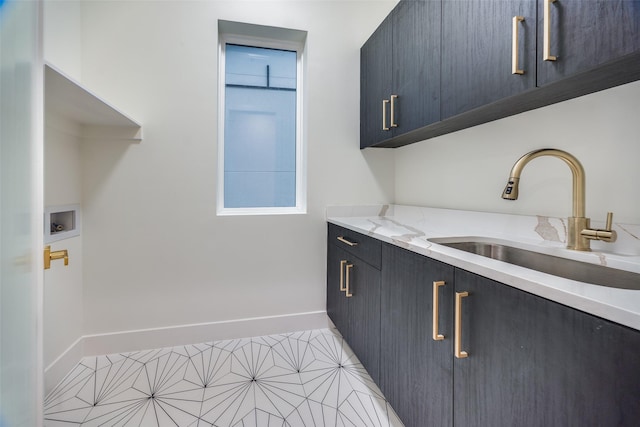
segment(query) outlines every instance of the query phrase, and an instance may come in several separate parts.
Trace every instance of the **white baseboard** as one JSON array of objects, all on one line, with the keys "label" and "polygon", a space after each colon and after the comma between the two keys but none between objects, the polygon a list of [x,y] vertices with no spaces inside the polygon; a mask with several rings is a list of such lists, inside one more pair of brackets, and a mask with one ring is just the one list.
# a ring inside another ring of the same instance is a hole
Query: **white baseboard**
[{"label": "white baseboard", "polygon": [[45,396],[47,396],[52,389],[75,367],[84,356],[83,345],[84,341],[84,337],[80,337],[72,344],[57,358],[48,366],[44,369],[44,378]]},{"label": "white baseboard", "polygon": [[326,328],[332,326],[325,310],[312,312],[231,320],[188,325],[182,325],[158,328],[115,332],[82,336],[52,363],[45,370],[45,396],[83,357],[167,347],[228,339],[241,338]]}]

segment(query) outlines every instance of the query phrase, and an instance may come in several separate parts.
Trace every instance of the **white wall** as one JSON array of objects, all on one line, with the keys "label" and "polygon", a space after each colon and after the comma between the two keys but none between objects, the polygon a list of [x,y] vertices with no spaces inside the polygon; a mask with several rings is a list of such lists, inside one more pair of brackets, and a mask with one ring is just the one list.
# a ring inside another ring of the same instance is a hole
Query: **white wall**
[{"label": "white wall", "polygon": [[[65,267],[61,261],[52,262],[52,268],[44,273],[44,366],[47,367],[82,336],[84,324],[83,315],[83,260],[82,235],[51,243],[52,250],[68,249],[69,255],[69,266]],[[81,145],[77,124],[53,114],[49,111],[45,111],[44,148],[44,165],[45,169],[44,196],[44,207],[82,203],[81,157],[80,153]],[[43,52],[45,61],[54,65],[76,80],[81,80],[82,8],[78,0],[45,0],[43,7]],[[45,378],[45,386],[48,391],[55,381],[76,363],[79,354],[76,350],[71,358],[58,366],[57,372],[47,372]]]},{"label": "white wall", "polygon": [[[386,150],[360,152],[357,148],[359,137],[359,48],[397,2],[393,1],[117,1],[88,1],[83,6],[82,82],[99,94],[103,94],[143,124],[145,139],[139,144],[115,141],[83,145],[85,334],[303,312],[325,310],[325,262],[326,228],[323,211],[327,205],[390,202],[394,191],[393,153]],[[307,30],[307,71],[308,215],[216,218],[217,19]]]},{"label": "white wall", "polygon": [[[52,242],[50,247],[53,251],[67,249],[69,256],[69,265],[65,267],[61,260],[53,262],[50,269],[44,272],[44,367],[48,366],[80,337],[83,331],[83,254],[82,235]],[[49,207],[81,203],[81,157],[80,153],[81,139],[77,136],[79,130],[76,124],[47,112],[45,116],[44,149],[45,176],[44,191],[44,206]]]},{"label": "white wall", "polygon": [[511,202],[500,198],[511,168],[520,156],[533,149],[549,147],[562,149],[575,155],[583,164],[586,174],[586,213],[593,221],[604,221],[607,211],[614,211],[614,222],[640,224],[640,199],[638,189],[640,182],[640,115],[640,81],[557,104],[422,142],[396,150],[395,199],[397,203],[505,213],[566,217],[571,215],[571,172],[564,162],[548,157],[538,158],[527,165],[522,175],[519,200]]},{"label": "white wall", "polygon": [[43,48],[45,61],[51,63],[77,81],[81,81],[82,75],[82,60],[81,56],[82,46],[82,4],[80,0],[43,0]]}]

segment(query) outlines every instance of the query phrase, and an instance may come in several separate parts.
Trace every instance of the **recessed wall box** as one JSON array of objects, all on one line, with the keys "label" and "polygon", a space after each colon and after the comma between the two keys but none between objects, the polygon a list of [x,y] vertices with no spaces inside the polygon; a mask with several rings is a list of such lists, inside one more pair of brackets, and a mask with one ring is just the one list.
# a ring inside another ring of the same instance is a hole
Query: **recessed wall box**
[{"label": "recessed wall box", "polygon": [[44,223],[44,242],[49,243],[68,238],[79,236],[81,231],[81,226],[80,205],[65,205],[63,206],[54,206],[45,208]]}]

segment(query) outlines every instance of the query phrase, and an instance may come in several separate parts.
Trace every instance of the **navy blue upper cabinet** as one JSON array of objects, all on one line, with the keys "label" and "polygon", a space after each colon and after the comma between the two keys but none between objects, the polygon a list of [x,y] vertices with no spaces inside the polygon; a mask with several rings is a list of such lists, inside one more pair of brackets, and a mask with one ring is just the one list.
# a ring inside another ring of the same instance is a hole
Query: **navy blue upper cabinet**
[{"label": "navy blue upper cabinet", "polygon": [[[640,0],[558,0],[554,2],[547,0],[538,0],[538,27],[537,37],[539,56],[537,75],[538,86],[543,86],[571,76],[612,62],[611,66],[617,68],[617,73],[625,73],[628,63],[635,64],[635,69],[632,64],[630,69],[636,71],[636,80],[638,76],[637,56],[640,51]],[[543,60],[545,43],[548,47],[549,55],[557,60]],[[545,41],[545,17],[549,23],[549,30]],[[545,3],[548,10],[545,14]]]},{"label": "navy blue upper cabinet", "polygon": [[440,71],[441,1],[401,1],[361,49],[361,148],[370,146],[417,129],[440,120]]},{"label": "navy blue upper cabinet", "polygon": [[640,0],[429,0],[423,1],[401,1],[361,50],[361,147],[398,147],[630,82],[640,80]]},{"label": "navy blue upper cabinet", "polygon": [[[536,0],[516,0],[507,2],[496,0],[443,0],[442,110],[442,118],[448,118],[507,97],[535,88],[536,82]],[[513,72],[513,60],[517,58],[516,73]],[[513,41],[517,38],[516,52],[513,52]],[[516,16],[515,28],[513,20]]]},{"label": "navy blue upper cabinet", "polygon": [[388,126],[383,126],[382,109],[383,100],[389,100],[392,87],[392,62],[391,58],[392,46],[392,13],[380,25],[361,49],[361,71],[360,130],[361,148],[383,141],[392,135],[388,132]]},{"label": "navy blue upper cabinet", "polygon": [[[600,80],[590,88],[591,83],[584,80],[581,84],[579,75],[616,60],[623,61],[615,73],[625,73],[624,61],[636,59],[640,48],[640,1],[628,0],[518,0],[508,2],[495,0],[443,0],[442,115],[444,119],[553,83],[562,84],[555,87],[562,92],[576,90],[575,97],[583,94],[577,85],[587,92],[603,89],[607,82],[607,74],[603,69],[598,72]],[[517,40],[515,51],[512,43]]]}]

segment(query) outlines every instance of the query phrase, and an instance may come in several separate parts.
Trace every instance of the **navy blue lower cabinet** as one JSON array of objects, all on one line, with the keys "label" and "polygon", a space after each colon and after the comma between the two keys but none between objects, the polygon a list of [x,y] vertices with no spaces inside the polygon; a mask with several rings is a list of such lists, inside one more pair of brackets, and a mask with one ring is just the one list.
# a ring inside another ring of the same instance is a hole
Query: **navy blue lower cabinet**
[{"label": "navy blue lower cabinet", "polygon": [[[452,398],[453,394],[453,362],[452,357],[454,268],[445,264],[395,246],[384,244],[382,250],[382,339],[380,353],[380,389],[407,427],[440,426],[451,426],[453,418]],[[434,286],[437,290],[437,334],[443,339],[433,340]]]},{"label": "navy blue lower cabinet", "polygon": [[454,360],[454,426],[608,426],[638,426],[640,422],[640,332],[516,289],[460,269],[455,269],[456,292],[468,292],[469,296],[461,300],[462,335],[461,348],[469,354],[467,358]]},{"label": "navy blue lower cabinet", "polygon": [[378,385],[379,381],[380,329],[380,271],[379,266],[372,265],[353,253],[359,254],[374,264],[379,263],[381,241],[358,234],[354,240],[353,233],[330,224],[327,262],[327,314],[372,378]]},{"label": "navy blue lower cabinet", "polygon": [[[356,243],[353,247],[338,240],[343,229],[329,225],[327,311],[333,321],[407,427],[514,427],[567,427],[612,426],[637,427],[640,423],[640,332],[401,248],[345,230],[347,242]],[[459,334],[455,329],[459,318]]]}]

